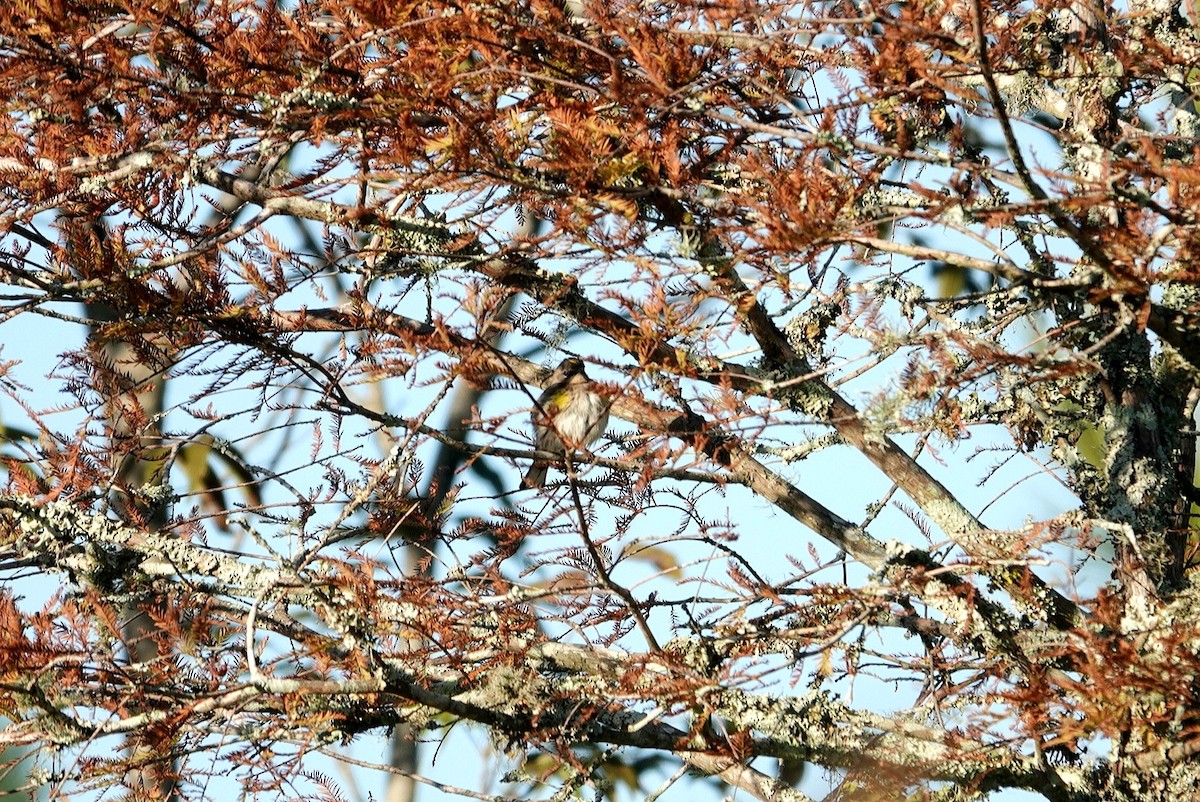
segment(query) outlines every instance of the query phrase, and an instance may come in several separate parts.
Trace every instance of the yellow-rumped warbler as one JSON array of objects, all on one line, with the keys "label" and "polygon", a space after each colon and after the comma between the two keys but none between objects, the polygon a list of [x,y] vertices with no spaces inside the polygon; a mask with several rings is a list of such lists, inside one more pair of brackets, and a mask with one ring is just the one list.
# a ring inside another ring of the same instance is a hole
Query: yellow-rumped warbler
[{"label": "yellow-rumped warbler", "polygon": [[[608,402],[592,390],[592,383],[585,373],[583,360],[572,357],[563,361],[555,370],[531,413],[537,449],[562,455],[569,449],[583,448],[595,441],[604,431],[609,418]],[[528,471],[522,482],[522,487],[537,488],[544,485],[548,471],[548,465],[535,463]]]}]

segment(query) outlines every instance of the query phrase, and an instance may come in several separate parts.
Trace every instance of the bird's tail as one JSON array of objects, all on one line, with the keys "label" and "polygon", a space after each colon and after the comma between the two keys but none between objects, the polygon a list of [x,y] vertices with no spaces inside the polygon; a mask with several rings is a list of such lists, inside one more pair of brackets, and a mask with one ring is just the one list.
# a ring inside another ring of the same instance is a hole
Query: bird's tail
[{"label": "bird's tail", "polygon": [[536,464],[530,467],[523,479],[521,484],[523,488],[540,488],[544,486],[548,472],[548,467],[544,465],[538,465]]}]

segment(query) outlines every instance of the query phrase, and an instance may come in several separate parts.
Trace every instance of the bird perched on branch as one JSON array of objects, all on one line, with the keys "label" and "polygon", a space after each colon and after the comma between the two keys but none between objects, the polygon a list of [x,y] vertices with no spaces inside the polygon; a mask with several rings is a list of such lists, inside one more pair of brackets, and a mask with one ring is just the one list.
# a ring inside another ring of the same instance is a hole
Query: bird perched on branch
[{"label": "bird perched on branch", "polygon": [[[554,371],[531,413],[537,449],[565,456],[567,451],[586,447],[596,440],[605,430],[609,417],[607,401],[593,391],[593,383],[586,374],[583,360],[572,357],[563,361]],[[538,488],[544,485],[548,471],[547,464],[534,463],[522,480],[522,487]]]}]

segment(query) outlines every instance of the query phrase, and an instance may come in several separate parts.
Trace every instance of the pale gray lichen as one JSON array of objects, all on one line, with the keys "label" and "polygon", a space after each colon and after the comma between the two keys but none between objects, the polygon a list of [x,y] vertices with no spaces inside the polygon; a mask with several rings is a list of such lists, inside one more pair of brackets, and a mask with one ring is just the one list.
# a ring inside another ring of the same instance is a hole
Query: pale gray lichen
[{"label": "pale gray lichen", "polygon": [[917,550],[909,544],[893,539],[884,541],[883,546],[886,558],[890,562],[899,561]]},{"label": "pale gray lichen", "polygon": [[1015,74],[1005,85],[1005,98],[1007,102],[1007,112],[1014,117],[1021,117],[1031,110],[1041,105],[1041,98],[1044,92],[1044,82],[1027,71],[1022,71]]}]

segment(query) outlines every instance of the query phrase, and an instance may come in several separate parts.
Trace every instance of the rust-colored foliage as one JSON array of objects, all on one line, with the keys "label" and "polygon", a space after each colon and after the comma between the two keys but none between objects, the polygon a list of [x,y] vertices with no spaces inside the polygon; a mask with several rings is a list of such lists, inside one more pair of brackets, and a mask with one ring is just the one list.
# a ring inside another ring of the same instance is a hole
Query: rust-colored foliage
[{"label": "rust-colored foliage", "polygon": [[[11,0],[0,20],[0,682],[1,742],[36,747],[51,798],[229,799],[228,783],[275,798],[338,798],[326,758],[363,762],[352,741],[367,733],[436,742],[459,723],[488,730],[494,760],[524,765],[507,797],[564,796],[618,780],[648,794],[653,770],[680,763],[762,800],[968,798],[1018,788],[1055,800],[1176,798],[1200,783],[1195,444],[1200,365],[1198,41],[1194,8],[1141,2],[1110,8],[1084,0],[867,2],[500,0],[490,2]],[[604,437],[533,438],[531,427],[566,406],[549,368],[578,355],[609,420]],[[469,795],[475,792],[408,759],[395,774]],[[543,488],[517,487],[533,462],[550,468]]]}]

